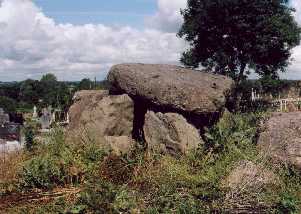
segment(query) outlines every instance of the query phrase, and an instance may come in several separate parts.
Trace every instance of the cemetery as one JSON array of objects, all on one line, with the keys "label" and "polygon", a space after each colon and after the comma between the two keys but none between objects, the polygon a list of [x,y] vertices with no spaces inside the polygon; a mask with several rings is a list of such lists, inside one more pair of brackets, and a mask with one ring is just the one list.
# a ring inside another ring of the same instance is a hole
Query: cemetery
[{"label": "cemetery", "polygon": [[50,106],[42,109],[41,108],[40,113],[35,105],[32,112],[32,116],[29,116],[29,121],[22,123],[18,123],[10,121],[10,115],[4,112],[4,110],[0,107],[0,150],[3,157],[5,153],[12,152],[22,149],[24,145],[25,141],[24,127],[28,125],[27,123],[34,124],[37,128],[36,132],[41,134],[41,136],[37,133],[37,137],[42,137],[44,133],[49,133],[53,127],[59,126],[64,127],[69,124],[68,113],[63,112],[59,109],[54,109]]}]

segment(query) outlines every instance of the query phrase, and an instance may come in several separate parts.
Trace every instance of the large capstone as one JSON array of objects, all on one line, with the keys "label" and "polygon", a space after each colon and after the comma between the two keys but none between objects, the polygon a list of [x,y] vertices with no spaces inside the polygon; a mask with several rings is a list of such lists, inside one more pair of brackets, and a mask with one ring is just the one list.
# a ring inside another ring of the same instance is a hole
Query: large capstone
[{"label": "large capstone", "polygon": [[233,83],[231,79],[227,77],[206,72],[187,69],[178,66],[170,65],[136,64],[120,64],[112,67],[108,76],[108,79],[111,85],[110,93],[119,94],[125,93],[141,102],[144,101],[160,108],[160,110],[165,112],[172,111],[190,113],[200,115],[219,112],[225,105],[227,96],[230,93]]}]

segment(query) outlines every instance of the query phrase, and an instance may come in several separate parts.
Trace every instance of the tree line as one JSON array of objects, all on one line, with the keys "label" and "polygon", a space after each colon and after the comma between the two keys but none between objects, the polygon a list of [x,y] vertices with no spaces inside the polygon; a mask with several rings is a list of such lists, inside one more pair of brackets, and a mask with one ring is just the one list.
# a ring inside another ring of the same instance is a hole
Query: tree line
[{"label": "tree line", "polygon": [[72,102],[72,98],[75,92],[79,90],[84,90],[99,89],[106,88],[106,81],[100,82],[92,81],[86,78],[78,82],[64,82],[58,81],[56,75],[50,73],[46,74],[39,80],[28,79],[24,81],[20,82],[0,83],[0,108],[3,108],[6,112],[10,113],[18,111],[24,112],[32,110],[33,106],[37,106],[39,108],[50,106],[64,110],[68,109]]}]

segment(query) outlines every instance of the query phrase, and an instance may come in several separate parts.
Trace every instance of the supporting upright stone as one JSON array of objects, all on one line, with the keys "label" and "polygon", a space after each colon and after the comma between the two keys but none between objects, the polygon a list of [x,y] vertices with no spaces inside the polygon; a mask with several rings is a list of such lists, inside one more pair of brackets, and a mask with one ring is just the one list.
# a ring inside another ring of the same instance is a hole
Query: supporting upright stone
[{"label": "supporting upright stone", "polygon": [[157,113],[150,111],[148,111],[145,117],[144,132],[147,145],[148,149],[158,152],[162,153],[166,153],[174,155],[180,154],[184,154],[191,150],[198,148],[198,146],[204,144],[201,138],[197,129],[187,122],[185,118],[181,115],[174,113],[166,113],[164,114],[159,112]]}]

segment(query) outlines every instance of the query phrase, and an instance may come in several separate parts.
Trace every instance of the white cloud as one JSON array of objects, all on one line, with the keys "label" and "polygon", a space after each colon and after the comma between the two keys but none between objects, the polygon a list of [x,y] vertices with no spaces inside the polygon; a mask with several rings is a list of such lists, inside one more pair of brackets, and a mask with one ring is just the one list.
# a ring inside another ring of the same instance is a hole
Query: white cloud
[{"label": "white cloud", "polygon": [[[301,46],[298,46],[292,50],[292,60],[291,64],[288,69],[288,72],[286,73],[282,73],[281,76],[283,78],[292,79],[296,79],[300,80],[301,78]],[[291,2],[292,6],[296,9],[295,17],[300,26],[301,24],[301,1],[299,0],[292,0]]]},{"label": "white cloud", "polygon": [[104,77],[109,69],[113,64],[125,62],[166,63],[177,63],[181,52],[184,48],[184,42],[177,38],[174,33],[165,33],[161,31],[153,29],[138,30],[127,26],[116,28],[107,26],[100,24],[96,25],[92,24],[83,25],[61,24],[57,23],[52,19],[45,16],[41,10],[30,0],[3,0],[0,9],[0,81],[29,78],[38,78],[44,73],[49,72],[53,72],[61,79],[69,80],[95,76]]},{"label": "white cloud", "polygon": [[297,13],[295,13],[296,19],[301,25],[301,1],[299,0],[292,0],[292,4],[293,8],[295,8],[297,11]]},{"label": "white cloud", "polygon": [[[120,27],[112,27],[101,24],[89,24],[83,25],[61,24],[48,17],[31,0],[0,0],[0,81],[17,80],[28,78],[38,78],[43,74],[47,72],[54,72],[60,79],[69,80],[80,79],[86,77],[105,77],[106,73],[113,64],[127,62],[162,63],[177,64],[181,53],[185,48],[185,42],[176,37],[176,33],[183,22],[180,12],[180,8],[186,8],[186,0],[158,0],[158,10],[156,14],[146,20],[146,26],[144,30],[139,30],[128,26]],[[283,77],[297,79],[301,79],[301,45],[293,50],[293,56],[294,60],[289,68],[289,72]],[[301,25],[301,0],[292,0],[292,4],[297,10],[296,17]]]},{"label": "white cloud", "polygon": [[146,19],[146,24],[151,27],[154,28],[167,32],[177,32],[183,22],[183,19],[181,15],[180,10],[186,8],[187,2],[187,0],[158,0],[158,11],[155,15],[151,17]]}]

